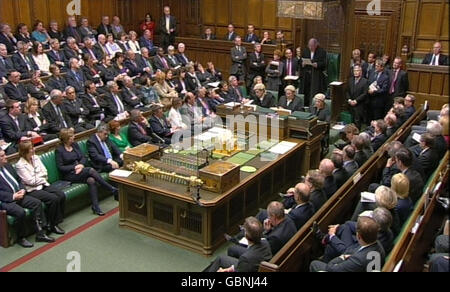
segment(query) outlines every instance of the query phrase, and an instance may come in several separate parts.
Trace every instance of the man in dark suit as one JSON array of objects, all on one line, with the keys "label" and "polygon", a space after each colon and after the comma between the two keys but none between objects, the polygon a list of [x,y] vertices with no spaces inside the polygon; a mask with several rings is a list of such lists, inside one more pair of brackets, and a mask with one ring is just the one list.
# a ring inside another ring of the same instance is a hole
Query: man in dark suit
[{"label": "man in dark suit", "polygon": [[168,53],[166,57],[168,61],[170,67],[173,68],[179,68],[183,64],[180,62],[175,54],[175,50],[174,46],[169,46],[168,49]]},{"label": "man in dark suit", "polygon": [[95,65],[96,64],[102,60],[103,54],[98,48],[99,47],[95,47],[91,38],[87,37],[85,37],[84,40],[84,47],[82,50],[83,53],[86,54],[90,55],[94,61]]},{"label": "man in dark suit", "polygon": [[347,173],[349,178],[350,177],[357,171],[359,167],[358,163],[354,160],[355,154],[355,149],[352,145],[348,145],[343,148],[342,154],[343,160],[343,167]]},{"label": "man in dark suit", "polygon": [[42,112],[43,115],[48,124],[48,132],[52,134],[59,134],[60,130],[64,128],[72,128],[73,126],[69,116],[63,111],[61,106],[63,102],[64,97],[62,92],[56,89],[53,89],[50,94],[50,101],[43,107]]},{"label": "man in dark suit", "polygon": [[47,236],[42,228],[43,224],[42,220],[45,220],[44,212],[42,209],[42,202],[38,199],[26,194],[25,187],[13,167],[8,162],[6,154],[1,148],[0,151],[0,210],[5,210],[9,216],[15,217],[16,221],[15,225],[17,237],[17,243],[23,247],[28,248],[34,247],[32,246],[34,245],[25,238],[25,219],[26,213],[24,209],[29,209],[33,213],[37,235],[36,236],[36,242],[55,242],[53,238]]},{"label": "man in dark suit", "polygon": [[405,114],[405,118],[408,119],[416,112],[416,110],[414,106],[415,102],[415,96],[411,94],[407,94],[404,101],[405,105],[404,104]]},{"label": "man in dark suit", "polygon": [[254,44],[259,42],[259,38],[258,37],[254,32],[255,28],[254,29],[254,25],[250,24],[248,27],[247,34],[244,39],[244,42],[248,43],[252,43]]},{"label": "man in dark suit", "polygon": [[265,60],[264,55],[262,52],[262,48],[261,44],[257,43],[254,46],[254,52],[250,53],[249,56],[249,66],[247,83],[247,87],[249,90],[254,81],[254,77],[261,76],[264,80],[266,64],[264,58]]},{"label": "man in dark suit", "polygon": [[407,72],[402,70],[402,61],[401,57],[396,57],[393,62],[392,69],[388,71],[389,75],[390,85],[388,99],[385,106],[385,113],[392,107],[394,98],[399,97],[405,97],[407,92],[409,88],[409,82]]},{"label": "man in dark suit", "polygon": [[281,78],[283,84],[283,88],[290,84],[294,86],[294,87],[298,87],[298,82],[295,80],[285,80],[286,75],[287,76],[298,76],[298,67],[299,61],[297,57],[293,56],[292,50],[290,49],[286,49],[285,52],[285,58],[283,62],[284,66],[283,67],[283,71],[280,78]]},{"label": "man in dark suit", "polygon": [[377,58],[376,54],[373,52],[369,52],[368,55],[366,65],[366,70],[365,74],[366,75],[362,76],[368,80],[375,70],[375,62]]},{"label": "man in dark suit", "polygon": [[408,177],[410,183],[410,187],[409,196],[414,203],[419,200],[423,192],[424,183],[420,173],[415,170],[411,168],[413,159],[413,155],[411,151],[407,149],[399,149],[395,154],[395,163],[398,169]]},{"label": "man in dark suit", "polygon": [[329,199],[332,195],[333,196],[337,189],[336,183],[333,176],[334,166],[333,162],[329,159],[324,159],[320,162],[319,167],[319,171],[323,174],[324,178],[324,185],[322,189],[327,197]]},{"label": "man in dark suit", "polygon": [[64,51],[60,50],[60,44],[58,40],[56,39],[51,39],[50,42],[51,49],[47,52],[48,59],[49,59],[51,64],[55,64],[63,71],[67,70],[69,61],[64,53]]},{"label": "man in dark suit", "polygon": [[102,18],[102,22],[97,28],[98,35],[99,34],[104,34],[102,35],[112,34],[113,32],[112,28],[110,24],[109,16],[103,16]]},{"label": "man in dark suit", "polygon": [[358,135],[354,137],[351,142],[352,145],[355,149],[355,154],[354,159],[360,168],[368,159],[369,158],[363,150],[364,146],[364,142],[363,138],[359,135]]},{"label": "man in dark suit", "polygon": [[293,220],[298,231],[310,218],[311,218],[315,211],[312,205],[309,201],[310,195],[310,187],[304,183],[300,183],[295,186],[294,190],[294,198],[296,205],[289,210],[287,216]]},{"label": "man in dark suit", "polygon": [[370,116],[370,120],[376,120],[381,119],[384,117],[387,101],[389,90],[389,76],[384,69],[383,60],[377,58],[376,63],[376,69],[372,75],[369,79],[369,84],[368,97],[369,101],[368,108],[368,112]]},{"label": "man in dark suit", "polygon": [[99,172],[104,172],[108,173],[123,166],[122,154],[118,147],[108,139],[109,131],[106,125],[100,125],[97,129],[97,133],[89,138],[87,142],[87,148],[90,159],[94,168]]},{"label": "man in dark suit", "polygon": [[427,64],[433,66],[442,66],[449,65],[449,60],[448,56],[441,54],[441,49],[442,47],[440,42],[436,42],[433,46],[433,53],[430,53],[426,55],[422,62],[422,64]]},{"label": "man in dark suit", "polygon": [[174,16],[170,15],[170,7],[165,5],[164,10],[164,15],[160,18],[159,23],[159,30],[161,41],[161,45],[164,50],[167,51],[167,47],[170,45],[174,45],[177,29],[177,22]]},{"label": "man in dark suit", "polygon": [[164,113],[162,107],[158,105],[156,105],[152,107],[152,115],[149,120],[149,123],[151,128],[155,134],[164,139],[165,143],[165,144],[170,145],[171,143],[171,138],[173,134],[171,130],[170,125],[164,115]]},{"label": "man in dark suit", "polygon": [[372,138],[371,139],[371,145],[375,153],[381,146],[382,146],[387,139],[386,132],[387,126],[383,119],[382,121],[380,118],[380,120],[372,121],[372,127],[369,127],[367,131],[366,132],[373,128],[373,132],[371,134]]},{"label": "man in dark suit", "polygon": [[29,46],[28,44],[20,41],[17,43],[18,52],[12,56],[12,61],[14,65],[16,70],[20,72],[22,74],[21,77],[23,79],[27,79],[31,77],[31,72],[33,71],[37,71],[40,69],[37,65],[34,60],[28,52]]},{"label": "man in dark suit", "polygon": [[143,95],[136,87],[133,82],[132,78],[128,76],[124,76],[126,77],[123,80],[124,86],[121,93],[123,100],[125,106],[128,111],[131,111],[133,109],[139,109],[143,111],[145,111],[144,104],[142,103]]},{"label": "man in dark suit", "polygon": [[225,37],[225,40],[230,41],[234,41],[237,36],[238,36],[234,30],[234,26],[233,24],[229,24],[227,28],[228,32],[227,30],[227,33]]},{"label": "man in dark suit", "polygon": [[303,105],[304,107],[302,100],[295,94],[296,90],[294,86],[292,85],[288,85],[284,90],[285,94],[279,98],[278,104],[278,108],[279,107],[286,109],[291,110],[291,112],[304,110],[303,109]]},{"label": "man in dark suit", "polygon": [[81,97],[84,107],[88,110],[89,114],[89,121],[91,125],[96,125],[97,121],[100,122],[104,121],[106,117],[105,111],[105,107],[107,107],[106,103],[103,99],[98,96],[97,89],[94,82],[90,81],[86,81],[85,88],[86,94]]},{"label": "man in dark suit", "polygon": [[245,237],[249,244],[247,249],[237,258],[222,255],[217,258],[204,270],[210,272],[257,272],[261,261],[268,261],[271,259],[272,255],[268,242],[261,239],[263,232],[262,224],[254,217],[247,217],[243,226],[245,233]]},{"label": "man in dark suit", "polygon": [[134,147],[138,146],[144,143],[149,143],[158,144],[166,142],[154,133],[150,125],[146,119],[142,116],[141,111],[137,110],[132,110],[130,113],[130,123],[128,129],[128,139],[131,145]]},{"label": "man in dark suit", "polygon": [[73,127],[76,133],[80,133],[94,128],[94,126],[88,122],[89,112],[84,106],[81,100],[78,98],[74,88],[70,86],[68,86],[65,91],[66,97],[61,106],[63,112],[68,116]]},{"label": "man in dark suit", "polygon": [[69,16],[67,22],[68,24],[64,31],[64,35],[66,39],[70,37],[74,38],[75,39],[77,44],[82,44],[83,40],[82,41],[82,36],[77,27],[77,23],[76,18],[75,16]]},{"label": "man in dark suit", "polygon": [[338,189],[346,182],[349,177],[349,176],[346,170],[343,166],[344,161],[343,160],[343,155],[339,153],[333,153],[331,157],[331,161],[332,161],[334,166],[333,175],[336,186],[337,190]]},{"label": "man in dark suit", "polygon": [[0,44],[0,85],[4,79],[5,81],[8,74],[9,73],[15,70],[14,65],[11,60],[7,55],[7,49],[5,45],[4,44]]},{"label": "man in dark suit", "polygon": [[38,134],[30,129],[27,128],[26,120],[26,116],[22,115],[22,111],[20,106],[20,102],[11,99],[6,102],[6,106],[8,113],[1,118],[0,119],[0,129],[2,133],[3,138],[6,143],[13,143],[9,147],[17,151],[18,149],[18,145],[23,138],[27,139],[39,136]]},{"label": "man in dark suit", "polygon": [[158,48],[157,53],[158,54],[154,57],[154,61],[153,63],[156,69],[158,69],[164,72],[169,69],[170,69],[169,63],[165,56],[164,57],[164,52],[163,48]]},{"label": "man in dark suit", "polygon": [[68,86],[66,80],[62,74],[61,76],[61,71],[57,65],[56,64],[52,64],[51,66],[50,64],[50,71],[53,75],[48,79],[46,83],[46,87],[50,90],[57,89],[61,91],[64,91],[67,86]]},{"label": "man in dark suit", "polygon": [[242,102],[243,99],[246,98],[243,93],[239,85],[238,80],[236,77],[237,76],[230,76],[229,79],[229,83],[228,98],[230,98],[224,102]]},{"label": "man in dark suit", "polygon": [[[267,210],[263,210],[255,217],[261,222],[262,220],[264,231],[263,236],[269,243],[272,254],[275,255],[297,231],[296,226],[292,219],[288,216],[286,216],[283,204],[280,202],[274,201],[268,204]],[[228,248],[227,255],[238,259],[247,249],[239,244],[235,244]],[[243,237],[244,234],[240,233],[236,238],[232,238],[231,241],[235,241]]]},{"label": "man in dark suit", "polygon": [[17,46],[16,48],[17,40],[13,35],[11,32],[11,27],[7,24],[0,24],[0,43],[6,45],[8,54],[12,54],[16,52]]},{"label": "man in dark suit", "polygon": [[241,38],[238,36],[234,39],[235,45],[231,50],[231,54],[232,64],[230,71],[230,75],[234,75],[239,81],[243,81],[245,80],[246,72],[246,65],[247,55],[246,48],[242,46],[242,42]]},{"label": "man in dark suit", "polygon": [[117,83],[113,81],[109,81],[107,84],[108,92],[105,94],[104,99],[108,105],[105,109],[106,115],[105,122],[108,122],[121,116],[128,116],[128,113],[124,105],[122,96]]},{"label": "man in dark suit", "polygon": [[421,135],[420,141],[421,139],[420,145],[421,151],[417,157],[419,163],[422,167],[425,176],[423,180],[428,182],[428,179],[438,166],[439,162],[438,156],[434,149],[435,139],[430,133],[425,133]]},{"label": "man in dark suit", "polygon": [[29,96],[27,91],[24,85],[20,83],[21,74],[17,71],[14,71],[10,73],[8,78],[9,82],[5,85],[4,90],[6,95],[11,99],[22,102],[26,102],[28,100]]},{"label": "man in dark suit", "polygon": [[209,27],[205,29],[205,33],[202,35],[202,39],[209,40],[216,40],[216,36],[212,33],[211,27],[210,29]]},{"label": "man in dark suit", "polygon": [[178,52],[176,56],[176,57],[180,63],[184,66],[188,65],[189,62],[190,64],[190,61],[186,55],[185,54],[185,44],[183,43],[179,43],[177,49],[178,47]]},{"label": "man in dark suit", "polygon": [[[359,217],[357,222],[356,235],[360,246],[355,249],[347,251],[342,255],[330,261],[328,264],[317,260],[313,261],[310,266],[310,271],[315,272],[319,271],[338,272],[366,272],[374,270],[381,270],[384,263],[385,253],[383,247],[377,242],[379,226],[375,220],[369,217]],[[374,263],[373,251],[377,255]]]},{"label": "man in dark suit", "polygon": [[149,71],[144,68],[146,67],[142,65],[142,62],[139,62],[137,56],[135,52],[129,49],[126,53],[127,58],[124,63],[125,67],[129,70],[128,75],[131,77],[137,77],[148,72]]},{"label": "man in dark suit", "polygon": [[302,73],[303,79],[301,92],[305,94],[305,106],[312,106],[313,98],[317,93],[325,93],[327,88],[325,72],[327,67],[327,53],[324,49],[319,46],[319,42],[315,39],[310,39],[308,43],[308,47],[302,51],[302,58],[311,59],[312,65],[305,65],[302,61]]},{"label": "man in dark suit", "polygon": [[147,48],[149,52],[150,55],[153,56],[156,54],[157,47],[155,47],[153,42],[151,38],[151,34],[150,30],[145,30],[143,34],[139,40],[139,42],[141,49],[143,48]]},{"label": "man in dark suit", "polygon": [[353,77],[349,81],[346,94],[347,101],[351,108],[351,110],[354,120],[356,126],[360,129],[363,121],[365,120],[366,110],[367,96],[368,86],[369,88],[368,80],[362,77],[362,70],[360,65],[354,65],[353,70]]},{"label": "man in dark suit", "polygon": [[63,50],[64,53],[66,58],[70,62],[71,59],[74,58],[81,61],[83,53],[79,48],[78,45],[73,37],[70,37],[66,39],[67,43]]},{"label": "man in dark suit", "polygon": [[71,58],[69,62],[69,69],[67,72],[66,77],[66,81],[68,85],[74,87],[76,91],[77,94],[84,94],[84,83],[86,79],[83,72],[80,68],[79,61],[75,58]]}]

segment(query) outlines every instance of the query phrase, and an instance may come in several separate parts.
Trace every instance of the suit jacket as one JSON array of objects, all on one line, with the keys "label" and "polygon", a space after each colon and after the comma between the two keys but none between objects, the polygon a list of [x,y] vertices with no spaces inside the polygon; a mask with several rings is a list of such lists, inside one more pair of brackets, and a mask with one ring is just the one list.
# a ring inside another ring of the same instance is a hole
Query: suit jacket
[{"label": "suit jacket", "polygon": [[179,62],[180,64],[181,62],[182,66],[186,66],[189,62],[190,61],[188,57],[184,54],[183,55],[179,54],[177,54],[175,55]]},{"label": "suit jacket", "polygon": [[448,148],[447,144],[444,137],[441,135],[437,135],[439,136],[435,136],[434,146],[433,148],[435,151],[437,155],[437,159],[440,161],[444,156]]},{"label": "suit jacket", "polygon": [[437,167],[439,163],[440,159],[438,159],[438,156],[434,148],[429,148],[426,150],[421,152],[418,156],[418,161],[421,166],[422,166],[424,174],[425,174],[424,181],[428,181],[428,179]]},{"label": "suit jacket", "polygon": [[[8,203],[12,203],[14,202],[13,197],[14,191],[3,177],[4,176],[0,175],[0,202]],[[19,185],[19,189],[25,189],[25,187],[22,182],[22,181],[14,169],[10,164],[8,164],[4,166],[7,171],[13,176]]]},{"label": "suit jacket", "polygon": [[254,81],[252,80],[257,76],[261,76],[264,80],[266,64],[264,60],[265,60],[264,54],[259,52],[258,57],[255,52],[253,52],[249,54],[249,68],[248,72],[249,76],[248,77],[250,81]]},{"label": "suit jacket", "polygon": [[357,249],[350,257],[343,261],[340,257],[334,259],[327,264],[325,271],[332,272],[366,272],[368,267],[373,258],[367,255],[371,252],[378,252],[380,255],[381,264],[380,262],[380,268],[383,266],[385,257],[385,251],[381,245],[378,241],[373,244],[369,246],[367,246],[361,250]]},{"label": "suit jacket", "polygon": [[193,92],[201,86],[203,84],[197,82],[200,82],[200,80],[197,81],[198,77],[196,76],[198,75],[192,76],[188,73],[186,73],[185,81],[186,85],[188,91]]},{"label": "suit jacket", "polygon": [[81,164],[86,165],[87,159],[79,147],[78,143],[74,143],[72,144],[74,155],[69,155],[64,146],[65,145],[61,145],[55,149],[55,158],[57,167],[63,178],[66,180],[67,176],[76,174],[74,169],[76,165]]},{"label": "suit jacket", "polygon": [[[449,60],[448,56],[441,54],[439,56],[439,65],[443,66],[445,65],[449,65]],[[430,53],[425,56],[422,62],[422,64],[430,64],[432,60],[434,54]]]},{"label": "suit jacket", "polygon": [[387,139],[386,135],[385,134],[381,134],[379,135],[374,137],[371,142],[371,145],[374,151],[377,151],[384,143]]},{"label": "suit jacket", "polygon": [[166,58],[170,67],[173,68],[180,66],[182,66],[182,63],[177,59],[176,55],[167,55],[167,57]]},{"label": "suit jacket", "polygon": [[253,102],[253,104],[261,107],[268,108],[275,106],[275,100],[273,96],[270,92],[266,92],[264,96],[262,101],[257,97],[255,95],[255,98]]},{"label": "suit jacket", "polygon": [[[61,119],[56,112],[51,102],[49,102],[43,107],[42,111],[43,117],[44,115],[45,120],[47,120],[49,133],[54,134],[59,134],[60,130],[65,127]],[[62,105],[60,105],[60,109],[63,117],[67,125],[67,127],[72,127],[73,125],[69,116],[62,109]]]},{"label": "suit jacket", "polygon": [[279,88],[282,83],[281,78],[282,73],[283,75],[284,67],[284,63],[278,60],[279,64],[277,68],[270,64],[268,64],[265,71],[267,78],[267,85],[266,89],[269,90],[275,91],[279,92]]},{"label": "suit jacket", "polygon": [[114,67],[115,66],[112,66],[106,67],[102,65],[98,65],[99,74],[105,84],[109,81],[113,81],[114,79],[118,74],[118,73]]},{"label": "suit jacket", "polygon": [[83,42],[82,35],[77,27],[73,27],[67,26],[64,31],[64,35],[66,39],[69,37],[73,37],[76,41],[77,44],[79,44]]},{"label": "suit jacket", "polygon": [[318,110],[315,106],[311,107],[310,106],[310,111],[313,115],[317,116],[320,121],[330,122],[331,116],[331,114],[328,108],[326,107],[322,109]]},{"label": "suit jacket", "polygon": [[35,98],[39,100],[43,100],[47,99],[51,90],[52,89],[48,88],[44,83],[44,87],[38,87],[31,83],[29,83],[25,85],[25,88],[27,92],[30,96]]},{"label": "suit jacket", "polygon": [[[384,107],[385,105],[387,94],[388,96],[390,82],[389,81],[389,76],[387,72],[383,71],[378,79],[377,83],[378,91],[368,95],[369,101],[371,107]],[[378,73],[375,70],[372,75],[369,79],[369,85],[376,81]]]},{"label": "suit jacket", "polygon": [[128,130],[128,139],[130,143],[133,147],[135,147],[144,143],[153,143],[151,135],[152,136],[153,132],[151,128],[152,127],[149,127],[145,128],[146,134],[141,133],[139,129],[137,124],[133,122],[132,121],[129,125]]},{"label": "suit jacket", "polygon": [[356,100],[357,102],[357,107],[363,106],[367,99],[367,93],[369,85],[368,80],[362,77],[360,79],[356,85],[355,83],[355,79],[353,76],[349,81],[346,94],[346,99]]},{"label": "suit jacket", "polygon": [[340,188],[347,180],[350,177],[345,169],[346,168],[338,168],[340,169],[336,169],[336,170],[333,174],[334,179],[336,187],[336,190]]},{"label": "suit jacket", "polygon": [[[89,119],[94,125],[96,120],[101,120],[101,116],[102,114],[106,117],[105,109],[103,108],[107,107],[107,103],[104,100],[104,99],[97,96],[94,97],[90,95],[86,93],[86,94],[81,96],[81,99],[85,108],[88,110],[89,114]],[[97,102],[97,104],[94,100],[94,98]]]},{"label": "suit jacket", "polygon": [[[108,160],[98,139],[96,133],[90,137],[86,144],[89,156],[91,162],[93,167],[98,171],[102,172],[108,165],[109,167]],[[117,146],[113,143],[112,143],[109,138],[104,142],[108,148],[113,160],[119,164],[123,163],[122,159],[120,158],[121,152]]]},{"label": "suit jacket", "polygon": [[5,114],[0,120],[0,128],[2,132],[4,141],[8,143],[18,144],[21,138],[27,136],[26,118],[22,115],[18,116],[17,118],[19,125],[18,127],[17,124],[16,124],[9,114]]},{"label": "suit jacket", "polygon": [[[405,97],[409,88],[409,84],[408,75],[406,71],[400,70],[397,76],[397,78],[396,82],[394,86],[394,91],[391,95],[394,97]],[[394,83],[395,74],[393,70],[391,70],[387,73],[389,73],[390,86],[391,88],[393,81]]]},{"label": "suit jacket", "polygon": [[318,190],[315,190],[310,193],[310,202],[311,202],[313,206],[315,211],[317,212],[327,200],[327,196],[326,195],[322,189]]},{"label": "suit jacket", "polygon": [[167,32],[166,27],[166,18],[164,14],[159,20],[159,32],[161,36],[164,35],[176,35],[177,22],[176,21],[175,17],[171,15],[169,17],[169,28],[175,30],[171,33]]},{"label": "suit jacket", "polygon": [[109,25],[109,24],[105,26],[102,22],[97,28],[98,35],[99,34],[104,34],[106,37],[106,34],[111,34],[113,33],[111,25]]},{"label": "suit jacket", "polygon": [[70,61],[70,59],[74,58],[78,60],[80,60],[80,53],[78,51],[74,51],[74,50],[67,46],[63,49],[63,51],[68,62]]},{"label": "suit jacket", "polygon": [[314,213],[314,208],[312,204],[308,202],[302,205],[298,205],[292,208],[290,212],[286,215],[292,219],[295,224],[297,230],[298,230],[311,218]]},{"label": "suit jacket", "polygon": [[[19,53],[17,53],[12,56],[12,61],[14,65],[16,70],[22,74],[22,79],[25,79],[30,77],[30,71],[25,61]],[[30,63],[31,70],[35,70],[35,71],[39,70],[39,68],[30,54],[26,54],[25,56],[28,60],[29,65]]]},{"label": "suit jacket", "polygon": [[[343,167],[346,171],[348,175],[348,177],[351,177],[359,168],[359,167],[358,163],[354,160],[353,160],[346,163],[345,161]],[[363,153],[365,152],[360,151]]]},{"label": "suit jacket", "polygon": [[[299,61],[297,57],[293,57],[291,60],[291,76],[297,76],[298,74],[298,67]],[[287,76],[288,76],[287,67],[287,59],[286,59],[283,61],[284,65],[283,72],[281,77],[282,79]]]},{"label": "suit jacket", "polygon": [[368,157],[363,151],[358,151],[355,153],[354,162],[355,160],[360,168],[366,161],[367,161]]},{"label": "suit jacket", "polygon": [[[36,122],[33,118],[29,117],[28,114],[22,114],[25,116],[26,120],[26,129],[30,131],[34,131],[38,126]],[[41,122],[41,126],[39,128],[38,133],[47,133],[49,128],[49,124],[47,123],[44,124],[45,118],[44,118],[42,113],[40,111],[38,118]]]},{"label": "suit jacket", "polygon": [[297,231],[296,225],[289,216],[286,216],[284,220],[279,224],[273,228],[269,232],[265,231],[263,236],[266,238],[269,243],[271,250],[272,254],[274,255],[294,236]]},{"label": "suit jacket", "polygon": [[[161,58],[161,57],[157,55],[157,56],[154,57],[153,62],[154,65],[156,69],[158,69],[162,71],[164,71],[170,68],[169,62],[165,56]],[[162,59],[164,59],[166,61],[167,67],[165,67]]]},{"label": "suit jacket", "polygon": [[299,97],[295,96],[293,100],[290,103],[288,107],[287,104],[287,100],[286,96],[281,96],[278,102],[278,106],[283,108],[291,110],[292,112],[296,111],[300,111],[302,110],[304,105]]},{"label": "suit jacket", "polygon": [[139,44],[141,48],[147,48],[149,51],[150,55],[153,55],[155,51],[155,47],[153,41],[151,39],[147,39],[142,36],[139,40]]},{"label": "suit jacket", "polygon": [[237,74],[240,75],[244,74],[245,75],[246,70],[246,66],[247,54],[246,49],[244,46],[240,46],[240,50],[238,50],[236,46],[232,46],[231,53],[232,65],[230,70],[230,74],[233,75]]},{"label": "suit jacket", "polygon": [[85,108],[81,100],[82,99],[77,98],[72,102],[67,99],[64,100],[62,105],[61,106],[62,110],[68,117],[69,118],[72,125],[75,125],[79,124],[79,119],[81,118],[85,120],[86,121],[89,115],[89,111]]},{"label": "suit jacket", "polygon": [[128,59],[124,62],[124,66],[129,70],[128,74],[130,77],[134,77],[144,73],[146,71],[142,70],[146,67],[142,67],[136,58],[134,61],[132,61]]},{"label": "suit jacket", "polygon": [[165,118],[165,117],[162,118],[163,122],[163,124],[161,124],[159,120],[154,116],[152,115],[149,120],[150,126],[154,133],[155,133],[162,138],[164,138],[170,136],[171,132],[170,131],[170,126],[168,122]]},{"label": "suit jacket", "polygon": [[234,41],[237,36],[238,35],[234,32],[230,35],[227,31],[227,34],[226,34],[224,39],[230,41]]},{"label": "suit jacket", "polygon": [[50,92],[54,89],[57,89],[61,91],[64,91],[68,85],[64,77],[61,76],[58,80],[54,75],[47,80],[46,85],[49,88]]},{"label": "suit jacket", "polygon": [[252,35],[247,34],[244,39],[243,41],[247,43],[258,43],[259,41],[259,39],[257,35],[253,33]]},{"label": "suit jacket", "polygon": [[[118,106],[115,101],[111,93],[109,92],[105,94],[104,99],[107,106],[105,108],[106,116],[105,122],[108,122],[114,119],[119,113]],[[117,95],[122,102],[122,103],[124,106],[125,107],[121,93],[118,93]]]},{"label": "suit jacket", "polygon": [[[92,58],[92,55],[93,53],[95,57],[98,61],[101,61],[103,56],[103,52],[98,47],[94,46],[91,50],[90,52],[89,49],[85,47],[82,50],[83,53],[86,54],[90,55]],[[90,53],[92,52],[92,54]]]},{"label": "suit jacket", "polygon": [[66,78],[67,85],[71,86],[75,88],[77,94],[84,94],[85,91],[84,84],[87,80],[82,70],[80,68],[77,73],[79,73],[77,77],[75,72],[74,74],[74,71],[70,70],[67,71]]},{"label": "suit jacket", "polygon": [[6,45],[8,54],[12,54],[16,52],[16,44],[17,40],[10,39],[10,38],[6,36],[2,33],[0,33],[0,43],[1,43]]},{"label": "suit jacket", "polygon": [[333,175],[325,177],[325,179],[323,189],[324,192],[327,197],[328,198],[329,198],[336,192],[337,188],[335,180]]},{"label": "suit jacket", "polygon": [[[240,87],[234,88],[231,86],[229,86],[228,95],[228,100],[225,100],[225,102],[241,102],[241,98],[245,98],[245,97]],[[240,96],[238,95],[240,94]],[[239,94],[238,93],[239,91]]]},{"label": "suit jacket", "polygon": [[144,105],[141,103],[143,97],[142,93],[135,87],[131,88],[124,87],[121,93],[125,108],[129,111],[133,110],[131,109],[136,109]]},{"label": "suit jacket", "polygon": [[16,100],[22,102],[26,102],[28,99],[28,93],[24,85],[21,83],[18,84],[17,87],[10,82],[8,82],[4,87],[5,94],[11,99]]},{"label": "suit jacket", "polygon": [[51,64],[55,64],[55,62],[64,62],[64,63],[67,68],[69,61],[69,59],[67,59],[65,53],[64,55],[64,51],[61,50],[57,52],[55,52],[52,50],[51,50],[47,52],[47,55],[49,59]]},{"label": "suit jacket", "polygon": [[424,182],[420,174],[416,170],[409,168],[408,168],[404,174],[408,177],[410,183],[410,187],[409,196],[413,202],[415,204],[420,198],[423,192]]},{"label": "suit jacket", "polygon": [[272,257],[271,249],[269,243],[263,240],[259,243],[253,245],[248,248],[245,253],[240,256],[235,270],[237,272],[257,272],[259,268],[260,263],[263,261],[269,261]]},{"label": "suit jacket", "polygon": [[15,70],[14,65],[9,57],[5,58],[1,57],[0,55],[0,59],[3,58],[4,62],[4,63],[0,61],[0,78],[1,80],[4,76],[6,78],[8,74],[9,73]]}]

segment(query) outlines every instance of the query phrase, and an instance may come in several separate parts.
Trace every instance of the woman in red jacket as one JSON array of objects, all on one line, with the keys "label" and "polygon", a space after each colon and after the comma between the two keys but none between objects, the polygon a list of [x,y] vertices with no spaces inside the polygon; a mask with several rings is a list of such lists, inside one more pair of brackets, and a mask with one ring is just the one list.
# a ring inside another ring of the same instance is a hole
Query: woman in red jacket
[{"label": "woman in red jacket", "polygon": [[155,22],[154,22],[152,17],[150,13],[147,13],[145,16],[145,20],[142,22],[140,26],[141,32],[143,32],[148,29],[151,33],[151,38],[153,41],[154,30],[155,26]]}]

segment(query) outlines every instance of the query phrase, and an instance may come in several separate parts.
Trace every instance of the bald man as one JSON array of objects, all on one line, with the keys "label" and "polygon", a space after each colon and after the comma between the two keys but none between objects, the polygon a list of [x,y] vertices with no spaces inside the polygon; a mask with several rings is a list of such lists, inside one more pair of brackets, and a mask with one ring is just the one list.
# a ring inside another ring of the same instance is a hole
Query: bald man
[{"label": "bald man", "polygon": [[440,42],[437,42],[433,44],[432,53],[427,54],[424,59],[423,58],[422,64],[426,64],[432,66],[442,66],[449,65],[449,60],[448,56],[441,54],[441,52],[442,46]]},{"label": "bald man", "polygon": [[335,168],[333,162],[329,159],[323,159],[320,163],[319,167],[319,171],[325,176],[325,178],[323,190],[328,199],[329,198],[337,191],[337,187],[333,174],[333,172]]}]

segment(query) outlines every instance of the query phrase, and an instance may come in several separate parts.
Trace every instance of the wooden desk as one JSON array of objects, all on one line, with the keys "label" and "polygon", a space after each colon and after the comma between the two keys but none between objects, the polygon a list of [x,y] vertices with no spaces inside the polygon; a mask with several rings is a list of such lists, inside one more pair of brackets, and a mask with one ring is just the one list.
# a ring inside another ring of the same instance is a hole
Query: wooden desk
[{"label": "wooden desk", "polygon": [[409,89],[408,93],[415,95],[416,99],[415,105],[424,104],[427,99],[429,108],[433,110],[440,110],[444,104],[448,103],[449,97],[449,73],[450,71],[448,66],[432,66],[420,64],[407,64],[407,69],[409,81]]},{"label": "wooden desk", "polygon": [[186,192],[185,186],[148,177],[145,183],[141,175],[133,174],[127,178],[122,178],[110,176],[111,180],[118,183],[120,192],[120,217],[119,226],[124,227],[206,255],[211,255],[225,240],[223,234],[229,232],[236,232],[238,224],[241,224],[246,217],[256,215],[258,208],[265,208],[269,202],[276,198],[278,193],[295,184],[302,173],[300,166],[304,157],[305,142],[293,139],[287,140],[298,143],[294,148],[274,161],[263,161],[257,156],[246,164],[258,168],[257,172],[251,174],[240,172],[240,183],[225,193],[219,194],[201,190],[201,196],[200,205],[196,203],[191,194]]}]

